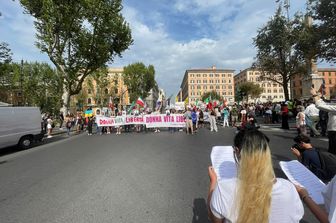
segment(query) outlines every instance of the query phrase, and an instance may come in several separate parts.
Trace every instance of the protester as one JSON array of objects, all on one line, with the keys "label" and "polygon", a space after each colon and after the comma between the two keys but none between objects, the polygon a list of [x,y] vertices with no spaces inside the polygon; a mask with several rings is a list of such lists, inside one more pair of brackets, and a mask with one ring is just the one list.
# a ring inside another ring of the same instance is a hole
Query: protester
[{"label": "protester", "polygon": [[228,108],[224,108],[223,111],[223,127],[227,127],[225,126],[229,127],[229,112]]},{"label": "protester", "polygon": [[64,121],[65,121],[65,125],[67,130],[67,136],[70,136],[70,131],[72,126],[71,119],[69,114],[67,114]]},{"label": "protester", "polygon": [[93,121],[93,117],[90,117],[89,116],[87,125],[88,135],[92,135],[92,131]]},{"label": "protester", "polygon": [[199,113],[199,118],[198,116],[199,120],[198,118],[199,122],[198,120],[198,126],[199,128],[203,128],[204,126],[204,114],[202,110],[200,108]]},{"label": "protester", "polygon": [[210,130],[213,131],[217,132],[218,131],[216,121],[216,113],[214,109],[211,109],[210,114]]},{"label": "protester", "polygon": [[304,188],[299,186],[300,185],[295,185],[298,193],[300,196],[302,200],[310,210],[321,223],[332,223],[336,222],[336,176],[334,176],[334,177],[326,186],[322,191],[322,195],[324,199],[324,204],[325,210],[323,209],[317,204],[315,202],[309,195],[308,191]]},{"label": "protester", "polygon": [[252,131],[240,131],[236,136],[234,140],[234,154],[236,158],[238,173],[237,178],[223,179],[217,182],[217,177],[213,168],[209,167],[210,186],[208,196],[208,208],[209,218],[214,222],[224,222],[251,223],[263,223],[270,222],[275,223],[279,222],[284,223],[299,222],[304,213],[303,205],[297,192],[293,184],[286,180],[281,178],[275,178],[272,162],[271,154],[267,138],[263,133],[254,130]]},{"label": "protester", "polygon": [[52,138],[52,133],[53,125],[53,121],[50,115],[47,119],[47,132],[48,130],[47,134],[48,134],[47,138]]},{"label": "protester", "polygon": [[238,120],[238,110],[236,104],[234,104],[230,112],[231,120],[231,125],[234,127],[236,127],[236,123]]},{"label": "protester", "polygon": [[303,106],[302,105],[298,105],[297,108],[297,112],[298,112],[296,116],[296,126],[298,134],[305,134],[307,133],[306,128],[305,114],[304,111],[305,110]]},{"label": "protester", "polygon": [[289,111],[286,103],[282,103],[281,108],[282,125],[281,129],[282,128],[283,129],[287,129],[287,130],[289,129],[288,118],[288,113]]},{"label": "protester", "polygon": [[328,122],[327,127],[328,133],[329,145],[328,152],[333,153],[331,154],[336,154],[336,105],[327,104],[322,100],[320,99],[320,95],[317,94],[314,88],[312,88],[311,91],[311,93],[317,108],[324,111],[328,112]]},{"label": "protester", "polygon": [[190,134],[193,134],[193,127],[192,118],[191,109],[189,108],[187,108],[186,113],[185,111],[184,116],[186,124],[186,133],[188,134],[192,133]]},{"label": "protester", "polygon": [[62,126],[64,121],[64,117],[63,112],[60,112],[59,117],[60,122],[59,129],[62,130],[63,129]]},{"label": "protester", "polygon": [[321,171],[322,167],[319,156],[318,152],[312,145],[309,137],[305,135],[301,134],[293,138],[296,143],[296,144],[292,146],[291,150],[293,154],[297,157],[298,160],[319,178],[321,179],[323,178],[323,174]]},{"label": "protester", "polygon": [[316,108],[315,104],[314,104],[312,99],[311,98],[308,102],[309,104],[306,108],[304,114],[305,112],[306,118],[306,123],[310,130],[310,135],[311,137],[316,136],[320,136],[320,134],[318,130],[316,128],[317,123],[318,125],[319,119],[319,110],[320,109]]}]

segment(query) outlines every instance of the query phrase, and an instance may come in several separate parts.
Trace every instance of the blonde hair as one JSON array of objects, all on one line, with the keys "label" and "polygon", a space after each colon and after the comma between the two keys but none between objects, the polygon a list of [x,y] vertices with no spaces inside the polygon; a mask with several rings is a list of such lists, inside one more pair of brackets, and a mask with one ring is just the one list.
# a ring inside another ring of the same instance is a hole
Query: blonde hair
[{"label": "blonde hair", "polygon": [[271,155],[266,136],[262,133],[258,131],[249,131],[244,134],[243,143],[241,148],[238,177],[239,179],[237,194],[238,198],[237,209],[238,216],[237,223],[268,223],[271,203],[271,195],[274,182],[274,173],[272,164]]}]

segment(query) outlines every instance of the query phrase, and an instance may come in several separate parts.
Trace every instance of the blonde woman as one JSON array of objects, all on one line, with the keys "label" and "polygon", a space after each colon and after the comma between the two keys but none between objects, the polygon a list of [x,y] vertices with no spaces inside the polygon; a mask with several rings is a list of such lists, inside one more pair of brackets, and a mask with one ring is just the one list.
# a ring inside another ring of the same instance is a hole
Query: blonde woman
[{"label": "blonde woman", "polygon": [[238,170],[238,174],[237,178],[223,179],[217,182],[217,177],[212,167],[209,167],[210,184],[208,198],[208,203],[209,217],[213,223],[221,223],[225,222],[236,223],[298,223],[304,214],[303,206],[299,196],[293,184],[284,179],[276,178],[273,169],[270,149],[268,143],[268,138],[262,133],[256,130],[250,130],[248,131],[242,131],[237,134],[234,140],[234,154],[237,164]]}]

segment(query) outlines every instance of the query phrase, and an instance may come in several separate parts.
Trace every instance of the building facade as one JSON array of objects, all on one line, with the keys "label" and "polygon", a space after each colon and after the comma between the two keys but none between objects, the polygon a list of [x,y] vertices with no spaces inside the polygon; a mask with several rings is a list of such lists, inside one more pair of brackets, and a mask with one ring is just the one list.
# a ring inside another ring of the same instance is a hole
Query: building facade
[{"label": "building facade", "polygon": [[215,91],[221,96],[229,102],[234,102],[234,80],[233,78],[234,74],[234,70],[228,69],[217,69],[214,65],[212,68],[204,69],[194,69],[186,70],[184,76],[183,80],[180,87],[182,95],[182,102],[187,100],[189,104],[194,104],[198,100],[200,100],[203,94],[208,92]]},{"label": "building facade", "polygon": [[108,107],[109,105],[110,99],[112,100],[114,107],[120,110],[124,109],[128,105],[130,104],[128,91],[127,87],[124,83],[123,78],[123,68],[108,68],[107,76],[98,80],[91,76],[86,78],[83,85],[81,93],[73,98],[71,107],[75,108],[82,111],[89,107],[97,108]]},{"label": "building facade", "polygon": [[[249,98],[248,101],[249,102],[263,103],[266,102],[280,102],[285,100],[285,98],[283,90],[283,86],[273,81],[264,79],[266,78],[260,78],[261,73],[260,71],[256,69],[249,68],[239,72],[238,74],[234,76],[234,81],[236,89],[240,84],[248,82],[251,82],[258,85],[263,88],[263,91],[259,98]],[[283,76],[280,75],[276,76],[276,77],[278,81],[282,82],[282,77]]]},{"label": "building facade", "polygon": [[[325,84],[325,94],[324,96],[328,99],[332,99],[336,98],[336,68],[318,68],[317,70],[317,74],[322,77],[323,77]],[[293,98],[301,100],[303,99],[302,84],[302,80],[305,76],[301,74],[300,75],[296,75],[292,77],[291,81],[292,81],[293,94]],[[320,88],[320,86],[315,86],[316,89]]]}]

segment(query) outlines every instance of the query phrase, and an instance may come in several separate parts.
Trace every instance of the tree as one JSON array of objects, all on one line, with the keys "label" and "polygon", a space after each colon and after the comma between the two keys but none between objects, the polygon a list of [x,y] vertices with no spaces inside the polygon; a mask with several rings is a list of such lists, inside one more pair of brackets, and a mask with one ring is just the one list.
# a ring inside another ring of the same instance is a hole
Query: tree
[{"label": "tree", "polygon": [[201,98],[202,101],[206,101],[204,100],[211,97],[211,100],[217,100],[221,101],[222,99],[222,98],[217,92],[213,90],[214,91],[207,92],[202,95]]},{"label": "tree", "polygon": [[121,57],[121,53],[127,49],[133,43],[129,26],[125,21],[121,13],[122,5],[120,0],[79,0],[75,1],[61,0],[20,0],[21,4],[24,8],[26,13],[28,13],[35,17],[35,27],[37,31],[37,47],[43,52],[47,54],[54,65],[56,66],[58,78],[63,81],[62,109],[65,114],[68,110],[71,96],[79,93],[82,87],[82,84],[86,77],[90,75],[95,71],[103,66],[108,62],[112,62],[116,56]]},{"label": "tree", "polygon": [[[288,84],[292,76],[298,74],[306,73],[306,69],[301,54],[294,49],[295,44],[298,42],[298,38],[295,34],[295,30],[291,21],[289,21],[282,15],[281,8],[277,9],[276,13],[266,25],[259,30],[257,35],[254,39],[254,44],[257,49],[256,61],[253,66],[261,71],[260,79],[267,79],[282,85],[284,90],[285,99],[289,100]],[[280,74],[282,78],[278,78]]]},{"label": "tree", "polygon": [[123,76],[124,78],[124,82],[127,87],[129,93],[130,99],[130,101],[135,101],[138,97],[145,98],[149,95],[149,91],[153,88],[157,86],[156,84],[155,77],[155,70],[153,65],[149,65],[147,68],[143,63],[139,62],[137,63],[131,64],[125,67],[124,68]]},{"label": "tree", "polygon": [[0,66],[4,65],[2,64],[10,63],[12,60],[11,55],[12,57],[11,49],[10,49],[8,44],[4,42],[0,42]]},{"label": "tree", "polygon": [[258,98],[261,94],[263,92],[263,88],[259,86],[259,85],[252,82],[246,82],[244,83],[243,83],[238,86],[239,88],[240,98],[244,99],[242,98],[246,97],[248,99],[249,96],[254,99],[254,98]]},{"label": "tree", "polygon": [[319,39],[320,44],[320,48],[319,55],[320,57],[325,59],[330,62],[336,62],[336,18],[335,14],[336,10],[336,5],[334,0],[309,0],[312,7],[312,15],[314,19],[318,20],[317,27],[317,31],[315,33]]}]

